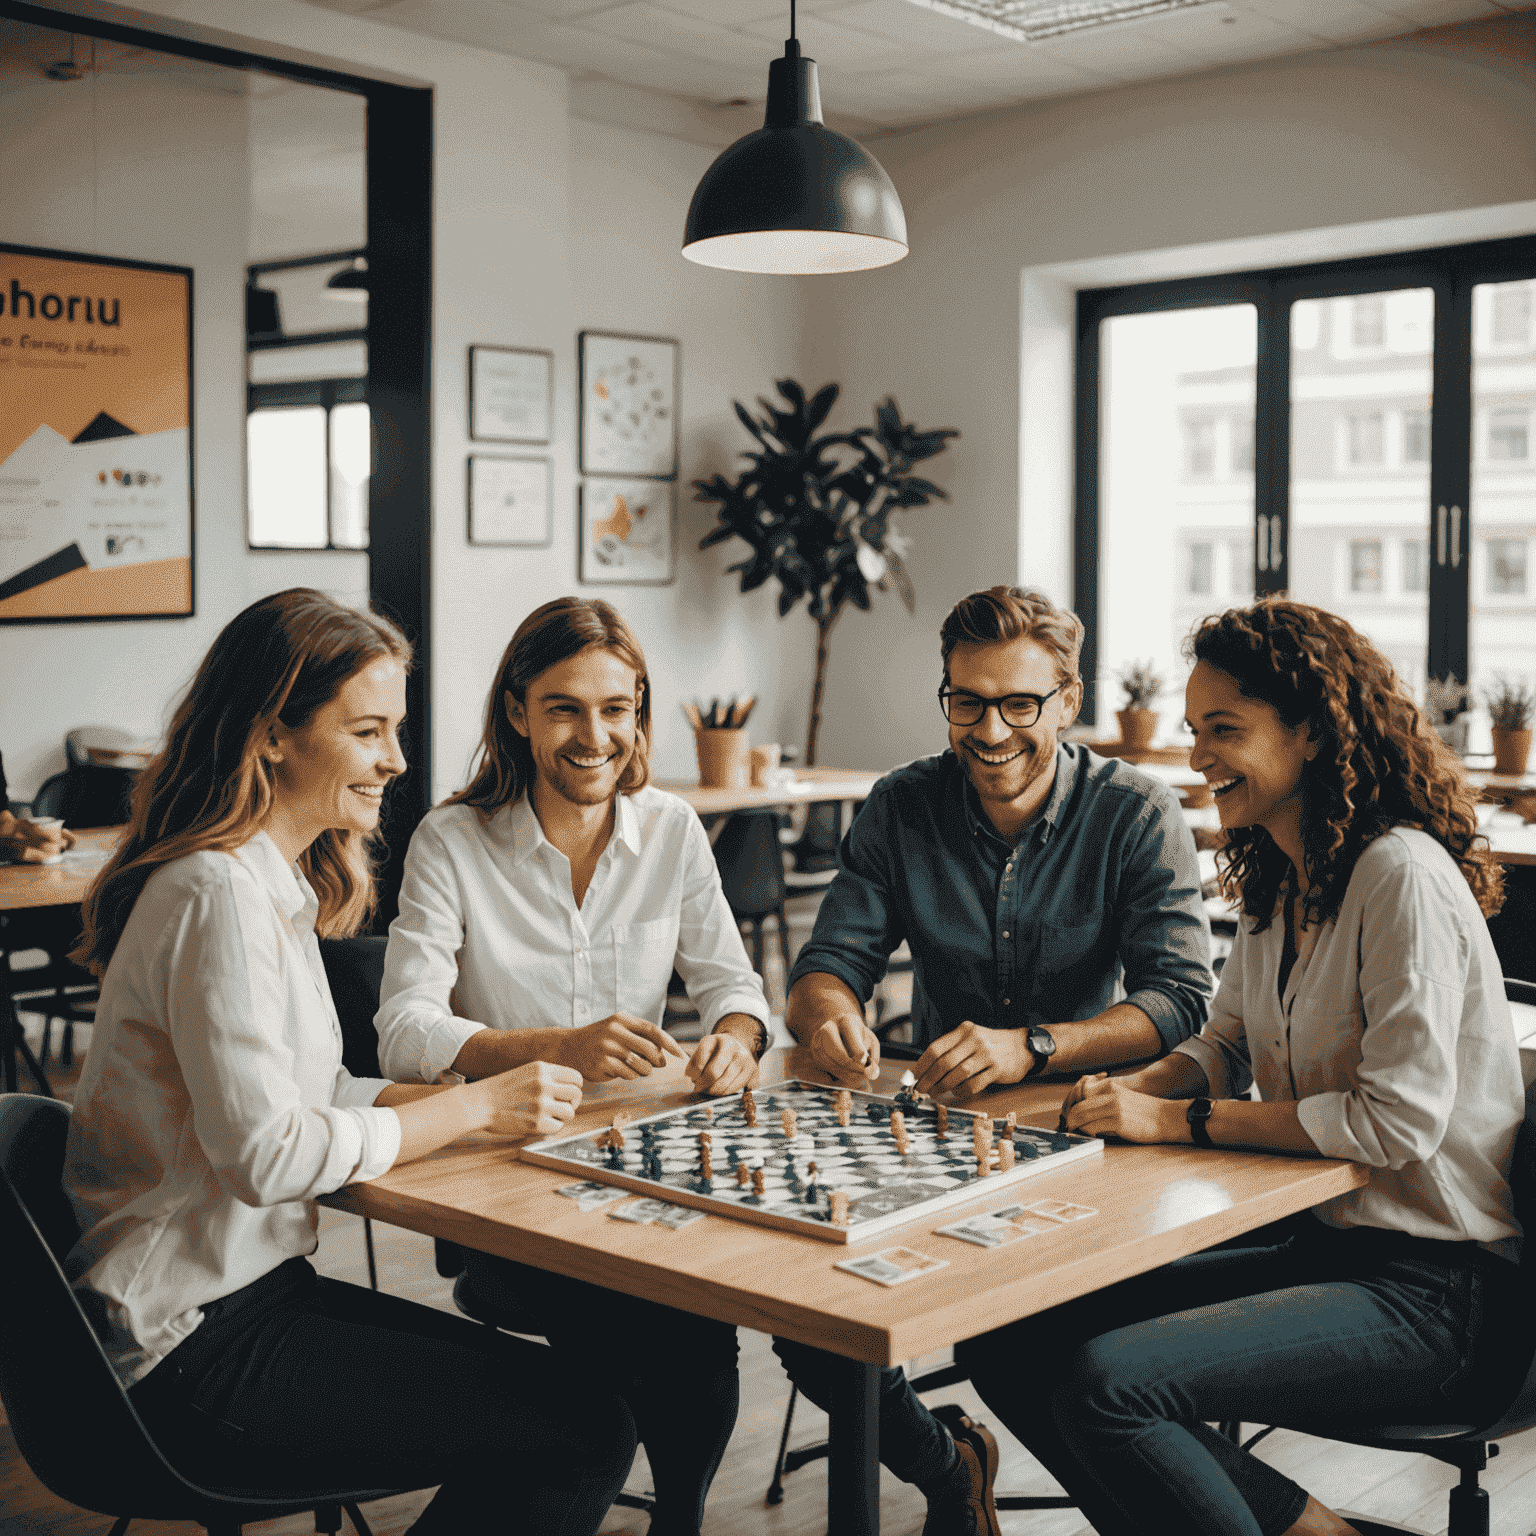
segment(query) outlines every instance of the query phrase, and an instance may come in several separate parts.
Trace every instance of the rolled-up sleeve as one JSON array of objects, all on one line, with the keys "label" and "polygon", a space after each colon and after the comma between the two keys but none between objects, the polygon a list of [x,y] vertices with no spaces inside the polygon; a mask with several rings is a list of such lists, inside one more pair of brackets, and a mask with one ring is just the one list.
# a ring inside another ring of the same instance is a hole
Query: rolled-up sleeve
[{"label": "rolled-up sleeve", "polygon": [[380,1007],[375,1018],[381,1070],[394,1081],[432,1081],[451,1066],[465,1042],[486,1026],[454,1015],[450,999],[458,977],[458,955],[464,942],[464,906],[452,860],[435,827],[424,822],[413,835],[406,857],[397,915],[389,929]]},{"label": "rolled-up sleeve", "polygon": [[1198,858],[1190,828],[1170,795],[1149,800],[1125,868],[1117,902],[1117,943],[1127,1001],[1145,1012],[1159,1032],[1164,1052],[1194,1035],[1206,1019],[1212,993],[1209,927],[1203,905]]},{"label": "rolled-up sleeve", "polygon": [[1391,867],[1366,895],[1360,941],[1359,992],[1364,1021],[1354,1088],[1304,1096],[1297,1107],[1301,1123],[1322,1154],[1395,1170],[1426,1159],[1440,1148],[1457,1096],[1457,1050],[1467,976],[1467,948],[1452,900],[1416,863]]},{"label": "rolled-up sleeve", "polygon": [[856,815],[838,850],[838,870],[820,905],[811,939],[803,947],[791,972],[790,985],[811,972],[828,973],[840,979],[866,1003],[888,968],[889,958],[907,936],[892,890],[890,867],[892,792],[879,783]]},{"label": "rolled-up sleeve", "polygon": [[375,1177],[392,1163],[399,1150],[399,1122],[393,1111],[370,1106],[306,1105],[294,1077],[291,1050],[269,1023],[286,1012],[281,944],[265,893],[253,884],[226,879],[206,886],[183,905],[164,957],[165,1016],[168,1034],[192,1103],[194,1131],[214,1173],[228,1193],[247,1206],[262,1207],[317,1198],[361,1177]]},{"label": "rolled-up sleeve", "polygon": [[1224,965],[1209,1017],[1199,1034],[1176,1045],[1173,1051],[1190,1056],[1204,1071],[1210,1097],[1231,1099],[1246,1095],[1254,1078],[1243,1011],[1244,952],[1247,944],[1246,928],[1238,936]]},{"label": "rolled-up sleeve", "polygon": [[751,1015],[767,1026],[772,1022],[760,979],[750,966],[738,928],[725,897],[715,859],[701,821],[689,811],[684,824],[684,861],[678,943],[674,962],[707,1031],[712,1031],[722,1018],[734,1012]]}]

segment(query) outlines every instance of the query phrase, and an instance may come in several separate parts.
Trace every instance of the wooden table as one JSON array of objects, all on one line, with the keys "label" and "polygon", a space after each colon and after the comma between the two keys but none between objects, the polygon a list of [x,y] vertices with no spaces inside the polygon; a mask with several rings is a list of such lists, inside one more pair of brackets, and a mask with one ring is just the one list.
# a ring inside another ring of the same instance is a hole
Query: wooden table
[{"label": "wooden table", "polygon": [[796,783],[780,789],[746,788],[707,788],[688,780],[656,780],[657,787],[683,798],[702,816],[724,815],[741,810],[798,803],[843,802],[850,805],[866,798],[876,782],[889,770],[872,771],[831,768],[796,769]]},{"label": "wooden table", "polygon": [[54,865],[24,864],[0,865],[0,912],[56,906],[79,905],[92,881],[114,849],[123,832],[123,828],[102,828],[77,831],[75,848],[69,851],[61,863]]},{"label": "wooden table", "polygon": [[[329,1205],[725,1322],[795,1339],[847,1359],[830,1412],[829,1529],[839,1536],[878,1536],[877,1367],[909,1360],[1202,1249],[1362,1185],[1367,1172],[1353,1163],[1182,1147],[1107,1147],[1103,1155],[1027,1181],[1030,1200],[1054,1195],[1094,1206],[1098,1216],[993,1252],[935,1235],[935,1228],[1020,1195],[1018,1186],[845,1248],[713,1215],[678,1232],[611,1221],[601,1212],[583,1214],[554,1192],[570,1176],[518,1161],[505,1140],[477,1136],[325,1198]],[[689,1085],[677,1066],[637,1082],[590,1085],[574,1126],[601,1129],[619,1104],[642,1114],[690,1102]],[[950,1263],[944,1271],[887,1290],[832,1267],[837,1260],[906,1242]],[[983,1101],[996,1116],[1016,1108],[1025,1122],[1054,1126],[1064,1085],[1029,1085],[986,1094]],[[764,1084],[795,1076],[824,1080],[802,1048],[769,1053],[761,1072]],[[894,1093],[903,1062],[884,1069],[876,1091]]]}]

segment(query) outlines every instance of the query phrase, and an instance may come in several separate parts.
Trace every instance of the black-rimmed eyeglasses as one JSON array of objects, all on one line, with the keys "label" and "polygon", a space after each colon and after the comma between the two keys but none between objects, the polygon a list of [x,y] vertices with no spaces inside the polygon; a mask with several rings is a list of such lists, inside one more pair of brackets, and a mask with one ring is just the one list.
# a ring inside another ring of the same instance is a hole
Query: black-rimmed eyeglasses
[{"label": "black-rimmed eyeglasses", "polygon": [[1060,684],[1047,695],[1013,694],[997,698],[984,698],[968,692],[951,690],[947,685],[941,685],[938,695],[945,717],[952,725],[969,728],[979,723],[989,708],[996,707],[1003,724],[1016,729],[1025,729],[1037,723],[1045,702],[1062,691],[1066,684]]}]

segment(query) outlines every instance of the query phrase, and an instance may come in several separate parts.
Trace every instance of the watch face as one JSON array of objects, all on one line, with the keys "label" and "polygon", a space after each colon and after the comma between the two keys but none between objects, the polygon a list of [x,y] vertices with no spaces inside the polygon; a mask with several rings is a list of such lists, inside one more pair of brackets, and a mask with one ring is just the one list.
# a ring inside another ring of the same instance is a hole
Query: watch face
[{"label": "watch face", "polygon": [[1056,1046],[1053,1036],[1046,1030],[1037,1026],[1032,1028],[1028,1031],[1027,1042],[1030,1049],[1033,1053],[1044,1056],[1049,1056],[1054,1054]]}]

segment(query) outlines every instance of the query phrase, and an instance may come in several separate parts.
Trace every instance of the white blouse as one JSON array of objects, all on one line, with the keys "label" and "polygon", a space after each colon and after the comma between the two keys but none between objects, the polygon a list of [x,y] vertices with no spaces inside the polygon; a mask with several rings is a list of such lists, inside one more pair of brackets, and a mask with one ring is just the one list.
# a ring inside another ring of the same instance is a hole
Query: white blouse
[{"label": "white blouse", "polygon": [[202,1322],[202,1305],[248,1285],[290,1258],[313,1252],[318,1243],[314,1198],[387,1171],[399,1153],[401,1124],[393,1109],[373,1107],[385,1081],[353,1079],[342,1066],[342,1038],[314,932],[318,903],[310,886],[263,832],[234,853],[198,852],[161,867],[145,884],[105,973],[92,1040],[71,1116],[63,1181],[83,1234],[64,1269],[124,1384],[141,1378]]},{"label": "white blouse", "polygon": [[1255,1079],[1263,1101],[1296,1101],[1301,1124],[1322,1155],[1362,1162],[1372,1169],[1368,1185],[1316,1207],[1314,1214],[1332,1227],[1375,1226],[1442,1240],[1473,1241],[1517,1260],[1521,1235],[1507,1181],[1514,1141],[1524,1114],[1524,1094],[1512,1019],[1489,931],[1456,862],[1425,832],[1398,827],[1369,845],[1355,866],[1336,920],[1303,929],[1282,1005],[1277,990],[1285,927],[1279,916],[1262,935],[1242,923],[1202,1034],[1175,1047],[1201,1064],[1213,1097],[1241,1097]]},{"label": "white blouse", "polygon": [[438,807],[420,822],[408,849],[397,917],[391,925],[377,1025],[382,1069],[394,1079],[432,1081],[454,1062],[465,1041],[481,1029],[580,1028],[622,1011],[661,1024],[669,979],[675,966],[710,1031],[728,1013],[745,1013],[770,1023],[761,981],[751,967],[722,889],[709,840],[696,813],[677,796],[650,787],[617,798],[614,830],[580,906],[575,903],[569,859],[548,841],[525,796],[484,820],[462,803]]}]

